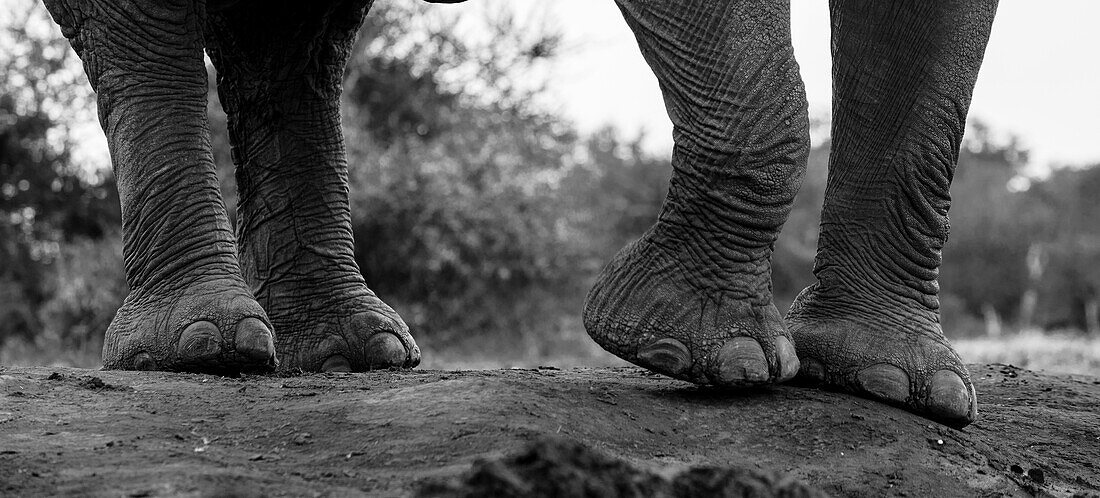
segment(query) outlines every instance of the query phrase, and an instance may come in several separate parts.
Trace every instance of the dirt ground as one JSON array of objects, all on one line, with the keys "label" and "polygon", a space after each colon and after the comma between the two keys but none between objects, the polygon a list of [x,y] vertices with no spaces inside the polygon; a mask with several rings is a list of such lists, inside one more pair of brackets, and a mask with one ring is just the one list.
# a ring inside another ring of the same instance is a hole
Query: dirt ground
[{"label": "dirt ground", "polygon": [[[523,479],[565,482],[584,472],[597,474],[611,468],[633,469],[659,485],[697,466],[724,467],[793,483],[792,477],[811,487],[839,496],[1100,496],[1100,377],[1043,375],[1005,365],[971,365],[980,398],[980,421],[960,431],[897,409],[855,397],[794,386],[739,392],[696,387],[631,368],[392,372],[232,378],[185,374],[0,367],[0,495],[209,496],[396,496],[443,489],[457,490],[491,473],[517,489],[537,489]],[[551,448],[563,444],[567,452],[591,451],[595,459],[563,474]],[[550,456],[536,465],[542,474],[531,474],[532,452]]]}]

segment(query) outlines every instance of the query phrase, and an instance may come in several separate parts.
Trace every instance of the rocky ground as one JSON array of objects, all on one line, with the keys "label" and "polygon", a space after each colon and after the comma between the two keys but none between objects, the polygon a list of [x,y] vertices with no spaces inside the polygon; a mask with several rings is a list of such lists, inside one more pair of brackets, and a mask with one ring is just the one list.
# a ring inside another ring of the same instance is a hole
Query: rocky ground
[{"label": "rocky ground", "polygon": [[358,496],[572,493],[684,495],[695,489],[735,491],[749,488],[811,497],[818,491],[844,496],[1100,496],[1100,377],[1043,375],[1005,365],[971,365],[980,398],[980,421],[959,431],[888,406],[855,397],[794,386],[748,391],[730,391],[696,387],[631,368],[397,372],[230,378],[185,374],[0,367],[0,495],[209,496]]}]

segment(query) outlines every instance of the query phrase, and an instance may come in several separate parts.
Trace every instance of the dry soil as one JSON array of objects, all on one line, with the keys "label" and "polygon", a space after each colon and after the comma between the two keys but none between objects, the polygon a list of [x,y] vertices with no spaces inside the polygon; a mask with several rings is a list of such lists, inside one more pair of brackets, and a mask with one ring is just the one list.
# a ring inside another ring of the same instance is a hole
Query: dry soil
[{"label": "dry soil", "polygon": [[[633,368],[378,372],[363,374],[222,377],[187,374],[0,367],[0,495],[207,496],[397,496],[418,493],[470,493],[487,472],[517,490],[545,490],[537,481],[563,482],[614,469],[636,472],[657,488],[704,467],[805,485],[839,496],[1100,496],[1100,377],[1044,375],[1004,365],[971,365],[980,399],[980,421],[959,431],[892,407],[844,394],[793,386],[746,391],[700,388]],[[563,474],[566,462],[553,455],[591,451],[581,465]]]}]

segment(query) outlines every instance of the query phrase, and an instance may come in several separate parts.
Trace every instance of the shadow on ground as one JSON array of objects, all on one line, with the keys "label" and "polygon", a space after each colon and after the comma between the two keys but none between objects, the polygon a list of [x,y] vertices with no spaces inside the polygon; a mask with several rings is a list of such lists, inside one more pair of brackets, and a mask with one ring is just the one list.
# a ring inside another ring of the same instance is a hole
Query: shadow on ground
[{"label": "shadow on ground", "polygon": [[761,479],[771,487],[800,485],[838,495],[960,496],[997,495],[1100,496],[1100,378],[1044,375],[1004,365],[971,365],[980,397],[980,421],[959,431],[888,406],[842,394],[795,387],[736,392],[694,387],[633,368],[391,372],[238,378],[147,372],[111,372],[37,367],[0,369],[0,494],[26,495],[195,496],[407,495],[419,492],[461,497],[487,471],[521,493],[544,490],[533,483],[615,468],[629,479],[654,479],[650,494],[673,495],[678,477],[694,475],[714,479]]}]

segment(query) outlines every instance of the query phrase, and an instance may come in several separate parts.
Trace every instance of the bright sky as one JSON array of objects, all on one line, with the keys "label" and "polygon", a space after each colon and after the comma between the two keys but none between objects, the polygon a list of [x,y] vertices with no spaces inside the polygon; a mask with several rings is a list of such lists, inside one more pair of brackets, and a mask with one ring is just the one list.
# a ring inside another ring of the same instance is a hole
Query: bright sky
[{"label": "bright sky", "polygon": [[[1002,0],[972,102],[970,117],[981,119],[998,132],[1017,134],[1032,151],[1033,165],[1100,163],[1100,31],[1094,25],[1100,17],[1100,2],[1093,0],[1058,0],[1050,2]],[[547,10],[553,23],[564,32],[566,50],[556,68],[551,87],[563,111],[587,131],[611,122],[631,134],[644,128],[649,149],[662,152],[671,149],[671,129],[655,79],[640,55],[633,37],[612,0],[508,0],[523,12]],[[811,116],[828,116],[831,92],[827,1],[821,0],[793,0],[792,11],[793,42],[807,88]],[[448,8],[475,9],[492,8],[494,1],[474,0]]]},{"label": "bright sky", "polygon": [[[981,119],[1001,134],[1016,134],[1031,151],[1032,171],[1044,171],[1048,165],[1079,165],[1100,163],[1100,31],[1094,24],[1100,17],[1100,0],[1056,0],[1049,2],[1002,0],[969,112],[971,118]],[[514,5],[522,15],[542,14],[565,35],[564,50],[550,80],[554,104],[585,131],[592,131],[610,122],[631,136],[644,129],[648,150],[665,153],[671,149],[671,128],[656,82],[613,0],[470,0],[466,3],[436,8],[457,9],[472,15],[507,4]],[[826,0],[792,0],[792,31],[796,54],[806,84],[811,117],[828,117],[831,96],[828,13]],[[78,131],[93,155],[106,157],[105,142],[97,125],[91,124]]]}]

